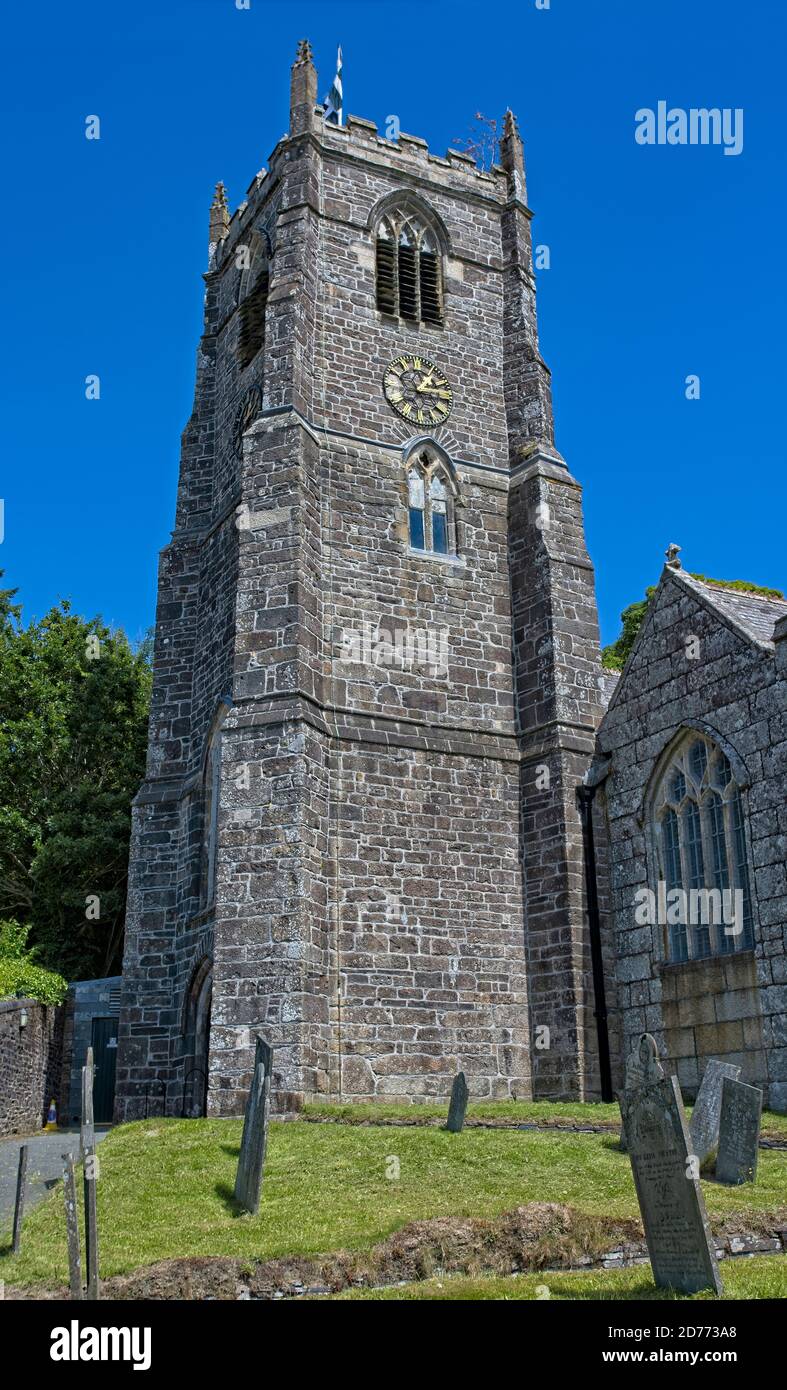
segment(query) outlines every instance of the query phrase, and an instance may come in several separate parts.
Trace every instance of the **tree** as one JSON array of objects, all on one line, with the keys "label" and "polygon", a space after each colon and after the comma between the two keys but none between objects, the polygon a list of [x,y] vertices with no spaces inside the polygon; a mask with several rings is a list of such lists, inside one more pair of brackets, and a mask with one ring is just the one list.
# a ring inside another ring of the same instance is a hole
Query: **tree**
[{"label": "tree", "polygon": [[650,598],[655,591],[655,586],[651,586],[646,589],[646,595],[644,600],[630,604],[621,614],[622,630],[615,642],[602,649],[602,666],[607,669],[622,670],[641,627]]},{"label": "tree", "polygon": [[[645,599],[628,606],[621,615],[622,630],[614,643],[602,649],[602,666],[607,669],[622,670],[629,655],[644,620],[649,601],[656,590],[656,585],[646,588]],[[690,577],[712,587],[716,587],[752,593],[771,598],[783,599],[784,595],[779,589],[771,588],[740,580],[729,581],[713,579],[700,574],[692,573]]]},{"label": "tree", "polygon": [[497,119],[488,118],[480,112],[476,112],[474,118],[476,125],[471,136],[454,139],[453,147],[461,150],[472,157],[482,171],[488,172],[498,160],[500,138]]},{"label": "tree", "polygon": [[111,631],[98,617],[89,622],[73,614],[65,601],[26,628],[5,593],[0,597],[0,916],[19,920],[30,928],[29,939],[38,963],[71,978],[107,975],[120,968],[126,891],[131,801],[144,775],[151,674],[145,652],[133,651],[123,631]]}]

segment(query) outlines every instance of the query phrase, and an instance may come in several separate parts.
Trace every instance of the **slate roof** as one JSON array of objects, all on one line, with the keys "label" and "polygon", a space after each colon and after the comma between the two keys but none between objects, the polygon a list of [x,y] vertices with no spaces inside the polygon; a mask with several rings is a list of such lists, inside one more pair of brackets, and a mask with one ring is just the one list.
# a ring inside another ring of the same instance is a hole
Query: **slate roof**
[{"label": "slate roof", "polygon": [[787,600],[766,597],[760,594],[725,588],[705,583],[695,579],[683,571],[672,571],[680,580],[690,588],[700,592],[706,602],[710,602],[720,613],[733,621],[758,643],[772,648],[774,627],[778,619],[787,615]]}]

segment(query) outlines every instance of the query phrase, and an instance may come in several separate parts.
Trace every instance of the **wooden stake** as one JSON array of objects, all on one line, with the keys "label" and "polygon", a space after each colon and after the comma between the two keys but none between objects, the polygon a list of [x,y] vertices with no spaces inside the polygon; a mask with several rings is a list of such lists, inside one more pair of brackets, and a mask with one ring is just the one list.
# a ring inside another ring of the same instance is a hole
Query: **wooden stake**
[{"label": "wooden stake", "polygon": [[80,1241],[79,1236],[77,1204],[73,1157],[67,1153],[62,1156],[66,1165],[64,1172],[64,1199],[68,1250],[70,1295],[72,1300],[77,1301],[83,1299]]},{"label": "wooden stake", "polygon": [[12,1254],[18,1254],[21,1247],[21,1232],[25,1200],[26,1176],[28,1156],[28,1146],[25,1144],[20,1146],[16,1198],[13,1229]]},{"label": "wooden stake", "polygon": [[92,1047],[88,1047],[86,1064],[82,1072],[82,1117],[80,1135],[80,1143],[83,1166],[84,1209],[85,1225],[86,1299],[94,1301],[100,1297],[96,1191],[98,1164],[95,1141],[93,1099],[94,1068]]}]

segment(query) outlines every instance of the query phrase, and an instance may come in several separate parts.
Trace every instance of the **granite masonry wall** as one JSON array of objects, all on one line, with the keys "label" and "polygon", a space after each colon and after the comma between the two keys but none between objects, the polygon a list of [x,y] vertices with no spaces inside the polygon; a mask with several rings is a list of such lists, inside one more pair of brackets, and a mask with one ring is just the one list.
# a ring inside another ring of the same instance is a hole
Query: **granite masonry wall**
[{"label": "granite masonry wall", "polygon": [[[763,1086],[771,1108],[787,1111],[787,810],[784,794],[787,772],[787,605],[773,604],[761,600],[762,635],[750,634],[735,617],[736,594],[727,593],[721,601],[711,588],[667,567],[647,611],[646,621],[601,726],[598,741],[600,758],[611,762],[605,785],[612,896],[607,928],[614,932],[616,990],[626,1056],[640,1031],[651,1031],[676,1072],[686,1096],[693,1098],[708,1058],[740,1064],[742,1080]],[[657,880],[648,795],[656,767],[682,732],[693,728],[707,735],[726,754],[741,791],[753,916],[753,949],[680,963],[667,961],[663,929],[635,922],[635,891]],[[687,657],[687,639],[697,640],[696,656]]]}]

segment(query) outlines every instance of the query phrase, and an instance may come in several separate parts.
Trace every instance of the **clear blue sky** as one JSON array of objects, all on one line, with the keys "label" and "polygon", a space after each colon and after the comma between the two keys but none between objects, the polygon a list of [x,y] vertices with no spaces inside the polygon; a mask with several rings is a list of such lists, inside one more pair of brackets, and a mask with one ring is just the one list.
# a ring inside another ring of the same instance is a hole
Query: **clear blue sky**
[{"label": "clear blue sky", "polygon": [[[439,153],[468,130],[476,111],[499,116],[510,103],[521,121],[537,241],[551,246],[551,268],[538,276],[542,350],[553,371],[558,445],[584,487],[588,538],[595,565],[604,641],[615,638],[620,610],[658,577],[666,543],[680,542],[686,567],[717,577],[740,577],[785,588],[785,161],[784,62],[787,6],[777,0],[552,0],[548,11],[529,0],[493,5],[400,0],[296,4],[256,1],[243,11],[231,0],[117,0],[76,6],[41,0],[5,11],[5,66],[0,92],[4,138],[4,455],[0,488],[7,520],[0,561],[30,615],[41,615],[60,595],[139,636],[154,618],[157,553],[173,526],[179,438],[191,407],[195,350],[200,330],[208,207],[216,179],[225,180],[233,208],[287,126],[289,71],[299,37],[312,39],[323,95],[331,80],[337,42],[344,50],[345,110],[383,123],[391,112]],[[744,149],[736,158],[715,147],[641,147],[634,142],[634,112],[664,99],[672,106],[744,108]],[[85,401],[84,377],[100,374],[101,401]],[[101,117],[101,141],[84,139],[85,116]],[[684,399],[688,374],[700,376],[700,401]]]}]

